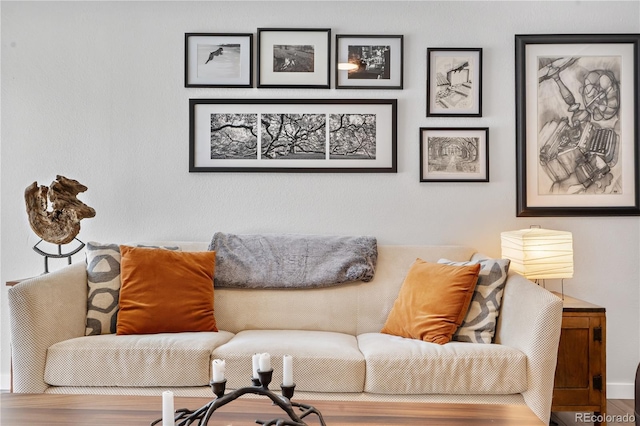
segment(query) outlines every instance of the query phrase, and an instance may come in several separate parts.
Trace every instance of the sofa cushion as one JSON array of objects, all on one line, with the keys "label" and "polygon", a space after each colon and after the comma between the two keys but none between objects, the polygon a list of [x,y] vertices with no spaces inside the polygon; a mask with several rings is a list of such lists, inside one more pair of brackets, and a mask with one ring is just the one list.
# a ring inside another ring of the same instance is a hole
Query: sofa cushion
[{"label": "sofa cushion", "polygon": [[117,334],[139,334],[169,332],[200,331],[217,331],[214,313],[214,295],[213,280],[216,252],[180,252],[158,249],[120,246],[122,283],[120,293],[119,311],[117,322]]},{"label": "sofa cushion", "polygon": [[210,355],[214,349],[230,340],[234,334],[225,331],[211,332],[166,333],[150,335],[105,335],[80,337],[57,343],[48,348],[44,379],[50,386],[206,386],[211,378]]},{"label": "sofa cushion", "polygon": [[[88,291],[86,325],[85,335],[95,335],[116,333],[116,325],[119,301],[119,295],[121,283],[121,256],[118,244],[106,244],[95,242],[89,242],[85,245],[87,268],[87,279]],[[161,246],[151,245],[155,247],[160,247],[171,250],[178,250],[181,248],[175,245]],[[141,244],[140,246],[150,246]]]},{"label": "sofa cushion", "polygon": [[465,316],[474,291],[480,267],[479,265],[463,266],[456,266],[432,263],[417,259],[410,267],[393,307],[381,332],[389,334],[441,344],[447,343],[460,325]]},{"label": "sofa cushion", "polygon": [[274,371],[270,388],[277,390],[282,382],[282,357],[288,353],[293,359],[293,377],[297,391],[330,392],[363,392],[365,369],[364,359],[358,348],[355,336],[340,333],[317,331],[285,330],[248,330],[239,332],[227,343],[215,349],[211,358],[224,359],[226,363],[227,388],[234,389],[250,385],[252,373],[252,354],[265,352],[271,354],[271,364]]},{"label": "sofa cushion", "polygon": [[527,391],[527,359],[525,354],[517,349],[502,345],[453,342],[441,345],[379,333],[367,333],[357,336],[359,348],[366,360],[366,373],[365,392],[380,394],[512,394]]},{"label": "sofa cushion", "polygon": [[479,343],[492,343],[495,331],[505,284],[507,279],[510,262],[510,259],[484,259],[480,260],[475,258],[468,262],[453,262],[444,258],[437,262],[442,263],[461,266],[476,264],[480,264],[481,268],[478,279],[470,305],[464,320],[453,336],[451,340]]}]

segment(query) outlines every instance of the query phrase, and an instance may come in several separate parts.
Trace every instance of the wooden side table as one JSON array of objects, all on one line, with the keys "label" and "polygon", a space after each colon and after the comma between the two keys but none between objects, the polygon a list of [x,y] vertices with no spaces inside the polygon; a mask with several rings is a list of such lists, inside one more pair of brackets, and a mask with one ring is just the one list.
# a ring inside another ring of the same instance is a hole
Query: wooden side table
[{"label": "wooden side table", "polygon": [[12,287],[18,284],[23,281],[27,280],[29,278],[26,278],[24,279],[10,280],[5,283],[7,287]]},{"label": "wooden side table", "polygon": [[[603,307],[564,295],[562,327],[560,339],[551,411],[592,412],[595,416],[606,414],[606,313]],[[554,292],[558,297],[562,297],[559,293]],[[595,424],[607,424],[603,422]]]}]

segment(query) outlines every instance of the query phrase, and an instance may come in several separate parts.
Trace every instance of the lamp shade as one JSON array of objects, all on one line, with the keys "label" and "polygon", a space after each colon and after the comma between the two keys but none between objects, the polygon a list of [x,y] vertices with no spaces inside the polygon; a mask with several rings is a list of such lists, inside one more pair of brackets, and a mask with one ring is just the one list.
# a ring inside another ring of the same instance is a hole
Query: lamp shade
[{"label": "lamp shade", "polygon": [[573,257],[572,236],[571,232],[551,230],[539,228],[532,228],[514,231],[502,232],[501,237],[502,256],[511,260],[510,269],[519,273],[529,279],[542,279],[573,278]]}]

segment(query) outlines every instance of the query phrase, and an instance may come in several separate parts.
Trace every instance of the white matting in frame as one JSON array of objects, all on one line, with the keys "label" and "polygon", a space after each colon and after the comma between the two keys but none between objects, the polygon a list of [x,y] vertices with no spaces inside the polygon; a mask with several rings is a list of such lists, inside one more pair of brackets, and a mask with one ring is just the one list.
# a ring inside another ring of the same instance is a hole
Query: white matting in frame
[{"label": "white matting in frame", "polygon": [[253,34],[193,33],[186,33],[185,38],[185,87],[253,87]]},{"label": "white matting in frame", "polygon": [[248,100],[230,99],[190,99],[190,172],[254,171],[297,172],[315,171],[338,172],[397,172],[396,141],[397,101],[393,99],[360,100],[340,99],[273,100],[259,99]]},{"label": "white matting in frame", "polygon": [[336,35],[336,88],[373,89],[403,89],[403,35]]},{"label": "white matting in frame", "polygon": [[427,90],[427,116],[458,117],[482,117],[482,48],[427,48],[427,71],[428,75]]},{"label": "white matting in frame", "polygon": [[[527,44],[525,58],[526,80],[526,172],[527,207],[549,207],[560,208],[583,207],[623,207],[635,205],[638,184],[635,180],[635,153],[634,141],[638,140],[634,132],[634,124],[637,119],[637,112],[634,108],[634,95],[639,88],[634,88],[634,47],[630,44],[603,43],[565,44]],[[576,100],[582,103],[581,88],[588,74],[583,70],[592,71],[610,67],[615,79],[619,79],[619,100],[615,117],[599,122],[593,121],[597,127],[606,127],[608,122],[618,120],[613,129],[618,135],[613,142],[618,145],[607,174],[611,176],[611,183],[605,186],[598,184],[586,189],[576,181],[574,187],[580,188],[580,192],[572,192],[572,187],[565,188],[553,182],[540,161],[546,134],[545,129],[550,124],[562,123],[562,118],[571,115],[557,85],[553,79],[540,81],[539,61],[543,58],[568,58],[576,58],[561,75],[561,81],[573,93]],[[550,95],[541,103],[540,94]],[[581,70],[573,73],[574,68]]]},{"label": "white matting in frame", "polygon": [[276,29],[258,28],[258,87],[291,88],[330,88],[330,76],[329,74],[331,45],[330,40],[331,29]]},{"label": "white matting in frame", "polygon": [[420,182],[489,182],[489,128],[420,128]]}]

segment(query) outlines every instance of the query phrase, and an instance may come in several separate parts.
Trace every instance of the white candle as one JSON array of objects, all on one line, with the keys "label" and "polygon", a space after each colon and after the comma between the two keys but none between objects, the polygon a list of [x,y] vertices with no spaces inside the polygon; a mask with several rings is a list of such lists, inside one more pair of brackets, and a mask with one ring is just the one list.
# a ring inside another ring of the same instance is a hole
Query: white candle
[{"label": "white candle", "polygon": [[162,426],[175,426],[174,419],[175,414],[174,411],[174,399],[173,392],[169,391],[164,391],[162,395]]},{"label": "white candle", "polygon": [[252,357],[252,365],[253,373],[252,377],[257,379],[259,376],[258,377],[259,364],[260,354],[259,353],[255,353]]},{"label": "white candle", "polygon": [[261,355],[260,353],[259,365],[260,371],[264,371],[265,372],[271,370],[271,361],[270,354],[266,353],[262,353]]},{"label": "white candle", "polygon": [[218,383],[222,382],[226,379],[224,375],[226,366],[226,361],[218,359],[214,359],[212,363],[213,377],[213,381]]},{"label": "white candle", "polygon": [[293,381],[293,376],[292,355],[283,355],[283,386],[292,386],[294,382]]}]

